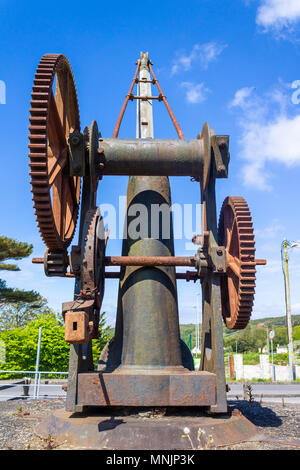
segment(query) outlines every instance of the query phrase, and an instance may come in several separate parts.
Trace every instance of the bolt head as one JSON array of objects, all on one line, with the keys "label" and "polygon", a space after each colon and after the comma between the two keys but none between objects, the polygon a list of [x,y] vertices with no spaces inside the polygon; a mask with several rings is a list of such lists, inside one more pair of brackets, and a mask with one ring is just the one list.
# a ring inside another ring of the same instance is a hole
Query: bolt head
[{"label": "bolt head", "polygon": [[78,136],[72,136],[71,141],[72,144],[76,146],[77,145],[79,144],[80,140]]}]

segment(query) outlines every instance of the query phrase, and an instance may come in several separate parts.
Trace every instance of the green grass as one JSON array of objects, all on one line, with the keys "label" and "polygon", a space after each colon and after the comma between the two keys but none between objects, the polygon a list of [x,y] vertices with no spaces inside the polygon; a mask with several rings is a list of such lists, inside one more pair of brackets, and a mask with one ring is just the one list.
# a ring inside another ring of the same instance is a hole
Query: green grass
[{"label": "green grass", "polygon": [[257,353],[252,352],[248,352],[243,354],[243,364],[246,365],[254,365],[259,364],[260,360],[259,359],[259,354]]}]

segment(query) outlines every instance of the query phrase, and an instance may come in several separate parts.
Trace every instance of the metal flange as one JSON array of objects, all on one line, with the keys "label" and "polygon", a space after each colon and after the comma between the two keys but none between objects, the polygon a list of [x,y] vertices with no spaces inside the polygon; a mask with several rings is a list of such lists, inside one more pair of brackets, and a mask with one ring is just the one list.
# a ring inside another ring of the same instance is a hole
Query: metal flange
[{"label": "metal flange", "polygon": [[88,137],[87,145],[88,155],[88,172],[90,179],[92,191],[95,192],[97,191],[99,176],[101,180],[101,175],[99,175],[99,160],[98,149],[99,139],[101,135],[98,129],[97,123],[94,119],[91,124],[85,131]]}]

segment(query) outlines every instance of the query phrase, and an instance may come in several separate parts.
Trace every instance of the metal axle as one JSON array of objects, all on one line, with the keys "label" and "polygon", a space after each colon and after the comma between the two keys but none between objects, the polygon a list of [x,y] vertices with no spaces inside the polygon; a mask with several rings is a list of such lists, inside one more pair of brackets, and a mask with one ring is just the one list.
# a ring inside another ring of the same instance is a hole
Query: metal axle
[{"label": "metal axle", "polygon": [[204,162],[204,145],[202,139],[186,140],[164,139],[100,139],[98,151],[100,157],[101,173],[108,175],[133,175],[156,176],[189,176],[202,177]]}]

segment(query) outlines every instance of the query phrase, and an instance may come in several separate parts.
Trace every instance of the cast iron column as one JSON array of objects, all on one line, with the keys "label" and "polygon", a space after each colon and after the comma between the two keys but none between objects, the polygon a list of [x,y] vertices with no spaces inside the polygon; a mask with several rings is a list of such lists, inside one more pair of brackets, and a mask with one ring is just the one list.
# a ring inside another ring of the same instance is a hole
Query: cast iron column
[{"label": "cast iron column", "polygon": [[[175,267],[143,267],[124,267],[121,271],[115,341],[115,347],[119,350],[121,364],[119,370],[154,368],[166,372],[171,368],[183,369],[180,343],[177,294],[175,271]],[[160,176],[130,176],[127,193],[127,218],[125,222],[125,232],[122,255],[137,256],[174,256],[174,250],[172,220],[169,208],[171,204],[170,189],[168,177]],[[136,136],[141,139],[153,138],[153,117],[151,100],[137,100],[137,123]],[[138,96],[151,96],[151,89],[148,54],[141,54],[141,63],[139,73]],[[151,210],[157,210],[159,204],[164,209],[159,217],[159,222],[155,223]]]}]

